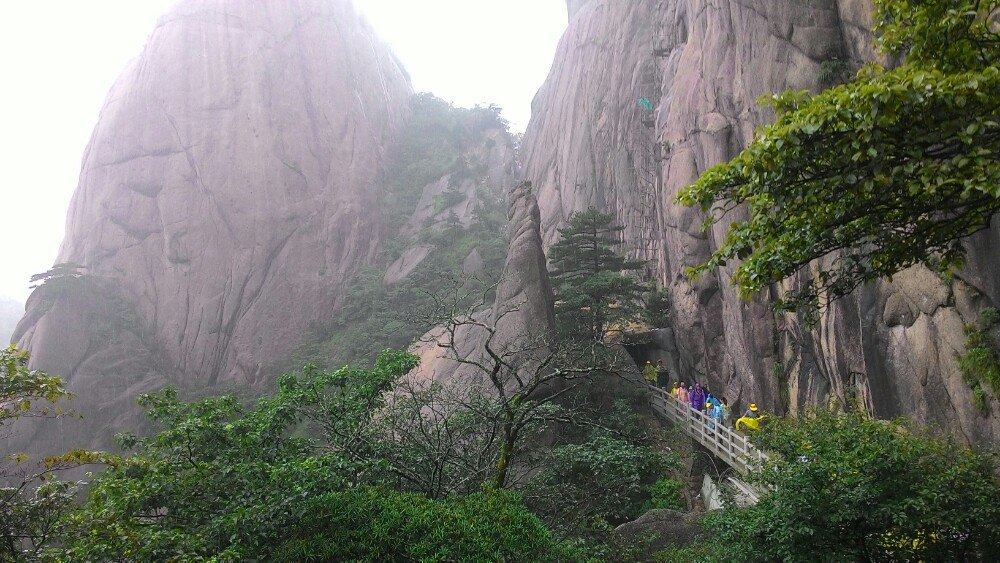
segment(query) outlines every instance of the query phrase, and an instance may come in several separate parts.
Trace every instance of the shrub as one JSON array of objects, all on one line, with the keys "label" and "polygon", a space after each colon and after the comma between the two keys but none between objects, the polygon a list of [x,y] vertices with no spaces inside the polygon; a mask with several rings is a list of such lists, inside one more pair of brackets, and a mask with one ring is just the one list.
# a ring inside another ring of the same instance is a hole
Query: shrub
[{"label": "shrub", "polygon": [[685,502],[682,494],[683,484],[677,480],[671,479],[660,479],[649,488],[650,498],[648,509],[667,509],[681,511],[686,509]]}]

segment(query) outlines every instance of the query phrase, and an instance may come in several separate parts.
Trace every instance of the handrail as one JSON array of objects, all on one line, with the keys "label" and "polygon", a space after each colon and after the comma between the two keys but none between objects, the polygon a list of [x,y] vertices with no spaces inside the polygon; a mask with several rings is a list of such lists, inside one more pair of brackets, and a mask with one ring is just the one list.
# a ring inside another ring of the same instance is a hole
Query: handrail
[{"label": "handrail", "polygon": [[689,404],[676,398],[666,390],[650,385],[650,402],[655,411],[676,423],[680,428],[727,464],[745,475],[768,459],[768,456],[753,446],[747,438],[728,427],[715,421],[702,412],[694,410]]}]

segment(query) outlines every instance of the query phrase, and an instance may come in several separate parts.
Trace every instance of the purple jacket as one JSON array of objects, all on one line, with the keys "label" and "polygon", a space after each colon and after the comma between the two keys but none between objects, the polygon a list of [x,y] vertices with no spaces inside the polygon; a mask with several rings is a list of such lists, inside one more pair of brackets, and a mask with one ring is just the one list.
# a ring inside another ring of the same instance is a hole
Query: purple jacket
[{"label": "purple jacket", "polygon": [[689,399],[691,405],[695,410],[702,411],[705,407],[706,396],[704,391],[699,384],[696,384],[693,391],[690,392]]}]

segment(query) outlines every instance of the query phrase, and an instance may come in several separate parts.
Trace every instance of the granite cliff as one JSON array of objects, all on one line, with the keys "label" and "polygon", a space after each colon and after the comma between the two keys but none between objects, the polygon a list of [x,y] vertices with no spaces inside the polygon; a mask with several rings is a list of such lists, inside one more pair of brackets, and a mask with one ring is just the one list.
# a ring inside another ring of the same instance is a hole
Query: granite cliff
[{"label": "granite cliff", "polygon": [[374,216],[388,153],[407,121],[411,91],[407,74],[348,0],[268,0],[260,3],[231,0],[186,0],[161,19],[140,56],[128,66],[110,92],[84,158],[57,262],[74,265],[34,292],[14,338],[32,352],[33,365],[60,376],[77,395],[75,408],[86,414],[87,429],[66,422],[64,444],[108,446],[110,436],[134,415],[134,394],[172,383],[190,389],[266,385],[270,367],[287,355],[318,316],[338,307],[353,276],[376,256],[383,230]]},{"label": "granite cliff", "polygon": [[705,260],[724,237],[724,225],[702,233],[700,211],[675,205],[676,194],[710,166],[733,158],[752,140],[754,130],[774,117],[755,103],[761,94],[789,89],[819,89],[874,57],[869,29],[871,5],[865,0],[755,0],[737,1],[700,0],[568,1],[570,20],[549,76],[533,102],[533,117],[523,138],[525,177],[536,185],[545,244],[555,241],[558,227],[575,211],[593,205],[615,213],[626,226],[625,243],[632,255],[651,261],[647,276],[672,291],[673,313],[664,344],[651,353],[668,357],[682,379],[702,379],[740,405],[755,401],[778,413],[798,412],[809,405],[859,402],[878,417],[905,415],[938,426],[972,443],[1000,441],[1000,419],[994,397],[983,411],[974,407],[970,385],[963,380],[956,358],[965,350],[963,328],[1000,299],[995,251],[1000,243],[1000,229],[981,233],[971,243],[968,267],[952,280],[944,280],[919,266],[861,290],[831,306],[814,331],[792,316],[776,316],[769,307],[775,291],[743,302],[728,281],[731,267],[693,283],[683,276],[683,268]]}]

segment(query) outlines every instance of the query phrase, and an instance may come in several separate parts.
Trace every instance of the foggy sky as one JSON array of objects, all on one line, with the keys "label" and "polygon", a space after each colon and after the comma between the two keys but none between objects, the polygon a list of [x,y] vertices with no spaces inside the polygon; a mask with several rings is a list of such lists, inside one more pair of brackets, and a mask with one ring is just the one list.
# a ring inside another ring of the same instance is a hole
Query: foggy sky
[{"label": "foggy sky", "polygon": [[[51,268],[63,237],[66,211],[78,178],[82,156],[108,90],[129,60],[139,55],[158,19],[176,0],[19,0],[0,3],[0,66],[4,75],[0,96],[0,240],[3,244],[3,261],[0,265],[0,295],[22,300],[28,296],[28,277]],[[515,130],[522,131],[530,115],[530,101],[548,72],[559,36],[566,25],[566,8],[563,0],[419,0],[355,0],[382,38],[388,42],[411,75],[415,91],[430,91],[461,106],[492,102],[500,105]]]}]

